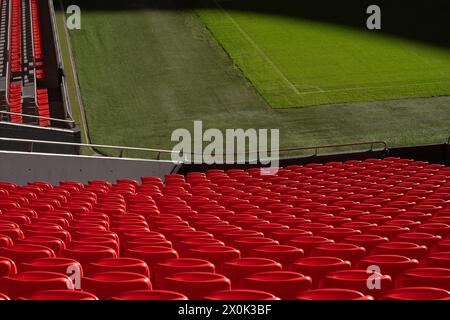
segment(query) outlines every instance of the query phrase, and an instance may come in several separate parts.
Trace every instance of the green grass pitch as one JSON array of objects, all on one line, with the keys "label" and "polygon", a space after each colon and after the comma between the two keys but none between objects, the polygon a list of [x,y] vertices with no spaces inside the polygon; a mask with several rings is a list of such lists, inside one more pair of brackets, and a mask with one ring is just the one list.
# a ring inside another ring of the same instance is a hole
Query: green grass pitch
[{"label": "green grass pitch", "polygon": [[445,95],[450,93],[450,51],[432,47],[422,44],[387,36],[365,29],[357,29],[317,22],[274,15],[219,9],[199,10],[200,17],[245,75],[255,86],[273,108],[283,108],[360,101],[381,100]]},{"label": "green grass pitch", "polygon": [[[128,10],[85,9],[86,0],[72,0],[69,4],[80,4],[82,9],[82,29],[70,32],[81,91],[86,111],[89,130],[93,143],[171,149],[176,143],[170,141],[172,131],[178,128],[192,129],[194,120],[203,120],[205,128],[280,128],[281,147],[296,147],[378,140],[384,140],[393,146],[440,143],[450,134],[450,96],[389,100],[385,99],[421,96],[428,97],[449,92],[449,51],[394,39],[322,25],[313,30],[305,28],[313,23],[284,18],[229,12],[264,54],[250,44],[223,11],[217,10],[161,10],[153,8],[139,9],[131,6]],[[378,53],[362,52],[359,47],[363,44]],[[286,30],[295,29],[292,35],[283,35],[278,23]],[[336,41],[322,42],[312,35]],[[379,90],[357,89],[361,87],[380,87]],[[265,58],[266,54],[285,78]],[[335,52],[330,55],[328,46],[335,46]],[[292,84],[303,95],[295,93]],[[302,40],[290,41],[291,36]],[[345,101],[354,102],[332,104]]]}]

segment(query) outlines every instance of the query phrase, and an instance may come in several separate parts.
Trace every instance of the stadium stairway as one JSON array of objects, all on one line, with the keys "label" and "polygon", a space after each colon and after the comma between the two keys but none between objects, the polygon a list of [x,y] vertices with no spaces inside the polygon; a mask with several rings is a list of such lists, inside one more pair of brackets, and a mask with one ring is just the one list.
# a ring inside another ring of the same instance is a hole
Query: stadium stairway
[{"label": "stadium stairway", "polygon": [[[45,77],[41,29],[38,5],[38,0],[14,0],[8,1],[2,0],[0,6],[0,72],[0,111],[11,112],[1,114],[1,120],[42,126],[46,127],[51,125],[49,118],[51,116],[47,89],[41,86],[41,82]],[[7,30],[10,25],[11,31]]]},{"label": "stadium stairway", "polygon": [[421,300],[450,299],[450,167],[397,158],[383,158],[321,164],[293,165],[282,168],[274,175],[262,175],[259,168],[244,170],[237,169],[165,175],[165,181],[154,177],[142,177],[140,183],[130,179],[122,179],[113,184],[107,181],[90,181],[86,184],[74,181],[62,181],[57,185],[41,182],[30,182],[22,187],[8,182],[0,182],[0,299],[63,300],[90,300],[101,299],[134,300],[206,299],[211,300],[272,300],[277,299],[330,300],[416,299]]}]

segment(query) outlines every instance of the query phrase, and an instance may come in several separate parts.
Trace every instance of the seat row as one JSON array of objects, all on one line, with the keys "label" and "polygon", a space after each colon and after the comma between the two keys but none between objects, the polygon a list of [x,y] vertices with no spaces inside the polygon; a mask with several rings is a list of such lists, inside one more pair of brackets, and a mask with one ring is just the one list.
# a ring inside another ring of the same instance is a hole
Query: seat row
[{"label": "seat row", "polygon": [[0,292],[13,299],[78,298],[95,299],[335,299],[450,299],[450,168],[397,158],[385,158],[280,168],[273,176],[262,175],[259,169],[198,172],[166,175],[164,181],[154,177],[143,177],[140,183],[130,179],[122,179],[113,184],[107,181],[90,181],[86,184],[73,181],[63,181],[56,186],[43,182],[31,182],[25,187],[6,182],[0,185]]}]

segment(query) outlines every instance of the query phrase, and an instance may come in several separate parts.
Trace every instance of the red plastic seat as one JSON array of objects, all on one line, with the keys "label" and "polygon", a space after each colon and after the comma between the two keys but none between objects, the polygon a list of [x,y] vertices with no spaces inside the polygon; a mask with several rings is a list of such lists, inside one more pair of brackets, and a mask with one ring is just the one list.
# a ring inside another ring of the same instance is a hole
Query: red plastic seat
[{"label": "red plastic seat", "polygon": [[292,263],[304,256],[303,250],[292,246],[284,245],[270,245],[268,246],[263,246],[255,248],[251,251],[250,256],[272,259],[278,262],[282,265],[283,269],[287,270]]},{"label": "red plastic seat", "polygon": [[450,290],[450,269],[442,268],[433,268],[421,268],[411,269],[407,271],[400,276],[398,280],[398,286],[403,287],[420,287],[424,286],[429,287],[441,288],[448,291]]},{"label": "red plastic seat", "polygon": [[437,288],[429,287],[407,287],[403,288],[398,288],[388,292],[379,299],[386,300],[448,300],[450,297],[450,292],[446,290]]},{"label": "red plastic seat", "polygon": [[192,248],[196,248],[204,246],[218,245],[222,245],[222,246],[226,245],[221,241],[213,238],[192,238],[194,239],[189,239],[181,241],[176,243],[176,247],[177,251],[179,251],[181,256],[182,256],[186,255],[188,250]]},{"label": "red plastic seat", "polygon": [[137,290],[148,290],[152,289],[152,285],[150,279],[138,273],[116,271],[106,272],[94,274],[88,277],[83,277],[82,286],[83,289],[93,293],[101,299],[105,299],[116,296],[128,291]]},{"label": "red plastic seat", "polygon": [[434,235],[438,235],[444,237],[450,234],[450,225],[442,223],[424,223],[422,224],[416,228],[416,231],[419,232],[429,233]]},{"label": "red plastic seat", "polygon": [[23,263],[19,266],[20,271],[45,271],[58,273],[68,275],[70,276],[73,272],[75,270],[79,271],[80,278],[83,276],[83,269],[81,265],[78,261],[69,258],[57,257],[52,257],[48,258],[40,258],[29,262]]},{"label": "red plastic seat", "polygon": [[164,290],[171,290],[182,293],[192,300],[199,300],[217,291],[226,290],[230,290],[231,288],[230,280],[219,274],[203,272],[182,272],[163,278],[161,285]]},{"label": "red plastic seat", "polygon": [[7,296],[1,293],[0,294],[0,300],[9,300],[11,299]]},{"label": "red plastic seat", "polygon": [[312,282],[311,278],[309,276],[305,276],[299,273],[290,271],[270,271],[266,272],[256,273],[249,276],[242,280],[242,288],[248,289],[259,290],[269,292],[283,299],[294,299],[299,293],[310,289]]},{"label": "red plastic seat", "polygon": [[334,227],[336,228],[332,228],[325,230],[321,231],[318,236],[322,236],[326,238],[331,239],[337,242],[339,242],[343,240],[343,239],[352,235],[357,235],[362,233],[360,232],[362,231],[349,228],[341,227]]},{"label": "red plastic seat", "polygon": [[366,253],[365,248],[357,246],[352,244],[346,243],[330,243],[321,245],[315,247],[312,252],[312,256],[334,256],[354,263],[362,258]]},{"label": "red plastic seat", "polygon": [[294,247],[301,248],[304,252],[305,256],[310,256],[313,249],[318,246],[321,245],[330,243],[334,243],[334,241],[330,239],[324,237],[318,236],[300,236],[302,237],[297,237],[292,239],[289,241],[289,245],[296,246]]},{"label": "red plastic seat", "polygon": [[419,264],[417,260],[413,259],[409,259],[408,257],[397,255],[369,255],[360,260],[358,264],[358,269],[366,269],[370,266],[375,265],[379,267],[382,274],[390,275],[393,279],[408,269],[417,268]]},{"label": "red plastic seat", "polygon": [[142,260],[146,262],[151,272],[155,264],[168,260],[175,259],[179,258],[177,251],[173,249],[168,247],[158,246],[141,246],[131,249],[127,249],[125,252],[125,256],[135,258]]},{"label": "red plastic seat", "polygon": [[158,237],[141,237],[143,238],[132,239],[134,240],[129,240],[124,243],[124,251],[138,247],[145,246],[161,246],[169,248],[172,248],[172,242],[165,239],[162,239]]},{"label": "red plastic seat", "polygon": [[297,228],[312,232],[314,235],[318,235],[321,232],[325,230],[333,228],[332,226],[327,224],[315,222],[310,222],[312,223],[303,223],[296,226],[296,228]]},{"label": "red plastic seat", "polygon": [[109,258],[116,258],[117,256],[116,251],[109,247],[98,245],[81,245],[74,247],[70,248],[66,248],[63,253],[64,258],[65,257],[74,259],[80,262],[84,269],[91,263],[96,262],[102,259]]},{"label": "red plastic seat", "polygon": [[342,242],[352,244],[363,247],[366,249],[366,253],[369,252],[375,247],[380,244],[388,242],[389,240],[388,238],[375,235],[362,234],[360,235],[355,235],[344,238]]},{"label": "red plastic seat", "polygon": [[134,291],[128,291],[111,298],[113,300],[188,300],[186,296],[180,293],[171,291],[159,290],[136,290]]},{"label": "red plastic seat", "polygon": [[39,228],[39,229],[28,230],[26,233],[27,237],[36,236],[49,236],[61,239],[64,243],[69,243],[71,240],[71,235],[68,231],[64,230],[50,229]]},{"label": "red plastic seat", "polygon": [[273,260],[262,258],[258,258],[248,257],[246,258],[241,258],[232,260],[224,263],[222,269],[223,274],[230,279],[233,289],[238,289],[242,288],[242,280],[252,274],[261,272],[270,271],[282,271],[282,265]]},{"label": "red plastic seat", "polygon": [[392,220],[392,218],[391,216],[387,216],[380,214],[367,214],[369,215],[364,215],[359,217],[357,220],[357,221],[362,222],[372,223],[380,225],[385,223],[390,220]]},{"label": "red plastic seat", "polygon": [[57,256],[60,256],[65,248],[65,243],[60,239],[55,237],[49,236],[29,236],[31,237],[27,237],[24,239],[20,239],[15,242],[18,244],[35,244],[44,246],[49,248],[52,249]]},{"label": "red plastic seat", "polygon": [[351,222],[342,224],[341,227],[349,228],[357,230],[359,230],[363,233],[364,233],[369,229],[378,225],[374,223],[365,222],[361,221],[355,221]]},{"label": "red plastic seat", "polygon": [[25,297],[21,297],[22,300],[46,300],[44,301],[53,300],[51,301],[60,300],[99,300],[96,296],[88,292],[76,290],[47,290],[45,291],[39,291],[31,294]]},{"label": "red plastic seat", "polygon": [[218,245],[212,245],[210,246],[206,246],[190,248],[188,251],[188,256],[190,257],[207,260],[214,264],[216,268],[216,271],[220,272],[222,269],[222,265],[226,262],[235,259],[240,258],[240,251],[233,247]]},{"label": "red plastic seat", "polygon": [[177,273],[188,272],[200,272],[215,273],[215,266],[210,262],[205,260],[189,258],[183,258],[177,259],[169,260],[156,264],[154,268],[153,279],[154,277],[154,284],[156,288],[160,288],[163,281],[165,277],[170,276]]},{"label": "red plastic seat", "polygon": [[[358,291],[364,294],[369,295],[376,297],[392,289],[393,285],[391,277],[387,275],[375,274],[368,273],[366,270],[342,270],[332,272],[325,276],[321,285],[322,288],[341,288],[353,290]],[[371,284],[375,281],[375,276],[379,282],[379,288],[370,289],[368,285],[369,283]],[[374,279],[371,279],[370,276],[374,276]]]},{"label": "red plastic seat", "polygon": [[347,270],[351,268],[351,263],[336,257],[329,257],[321,256],[319,257],[312,257],[302,258],[298,260],[290,266],[289,270],[310,276],[312,278],[313,284],[312,283],[313,288],[317,288],[320,280],[329,273],[335,271],[343,270]]},{"label": "red plastic seat", "polygon": [[116,258],[108,258],[99,260],[96,262],[91,263],[87,266],[86,273],[87,275],[91,275],[104,272],[118,271],[127,272],[137,273],[149,278],[150,274],[149,268],[145,262],[138,259],[122,257]]},{"label": "red plastic seat", "polygon": [[170,235],[168,235],[168,238],[173,241],[176,242],[188,239],[199,238],[213,238],[213,235],[207,232],[203,231],[182,231],[180,232],[174,233]]},{"label": "red plastic seat", "polygon": [[409,242],[414,243],[418,245],[423,245],[429,248],[435,247],[433,246],[443,239],[442,238],[441,236],[437,236],[429,233],[417,232],[409,232],[407,233],[403,233],[399,235],[396,237],[396,241]]},{"label": "red plastic seat", "polygon": [[14,299],[20,297],[27,296],[35,292],[46,290],[65,290],[69,288],[73,285],[71,279],[67,276],[58,273],[37,271],[31,271],[29,272],[23,272],[7,277],[0,278],[0,286],[3,292],[11,298]]},{"label": "red plastic seat", "polygon": [[270,293],[262,291],[254,290],[246,290],[243,289],[239,290],[230,290],[220,291],[214,292],[203,298],[206,300],[231,300],[235,301],[242,300],[279,300],[279,298]]},{"label": "red plastic seat", "polygon": [[353,290],[345,289],[332,288],[328,289],[318,289],[307,291],[297,295],[296,299],[299,300],[374,300],[373,296],[364,295],[363,293]]},{"label": "red plastic seat", "polygon": [[402,242],[390,241],[392,242],[387,242],[379,245],[374,248],[373,251],[374,254],[385,254],[400,255],[405,256],[412,259],[416,259],[420,261],[427,255],[427,247],[418,245],[414,243],[406,242]]},{"label": "red plastic seat", "polygon": [[427,256],[427,257],[424,264],[429,267],[437,267],[450,269],[450,251],[446,251],[448,252],[435,252]]},{"label": "red plastic seat", "polygon": [[288,244],[288,242],[292,239],[296,237],[305,236],[312,236],[312,232],[300,229],[290,228],[288,229],[281,229],[271,232],[269,236],[274,239],[278,241],[282,244]]},{"label": "red plastic seat", "polygon": [[242,230],[242,228],[234,225],[227,224],[225,225],[212,225],[205,228],[203,230],[211,233],[216,237],[220,239],[223,234],[227,232],[239,230]]},{"label": "red plastic seat", "polygon": [[0,235],[0,248],[5,247],[11,247],[13,244],[13,240],[8,236],[1,234]]},{"label": "red plastic seat", "polygon": [[47,257],[55,257],[55,253],[50,248],[43,246],[39,245],[25,244],[16,244],[11,247],[7,248],[0,248],[0,256],[7,257],[15,261],[14,262],[18,265],[23,262],[29,262],[35,259]]},{"label": "red plastic seat", "polygon": [[262,246],[273,245],[277,245],[280,243],[279,242],[273,239],[264,237],[245,237],[243,238],[235,239],[232,244],[235,247],[240,250],[241,254],[244,256],[248,256],[251,252],[254,249]]},{"label": "red plastic seat", "polygon": [[407,211],[407,212],[400,213],[396,218],[399,219],[404,219],[409,220],[418,221],[422,223],[427,220],[433,217],[432,216],[431,214],[427,214],[420,212]]},{"label": "red plastic seat", "polygon": [[450,251],[450,239],[446,239],[448,240],[443,240],[438,243],[435,250],[438,252],[443,252]]},{"label": "red plastic seat", "polygon": [[24,235],[20,228],[16,223],[12,222],[4,221],[0,221],[0,234],[1,234],[10,238],[14,241],[18,239],[23,239]]},{"label": "red plastic seat", "polygon": [[392,239],[400,235],[401,234],[409,232],[410,230],[409,228],[392,225],[383,225],[375,227],[374,227],[367,230],[367,233],[370,234],[377,235],[382,237],[386,237],[390,239]]},{"label": "red plastic seat", "polygon": [[8,258],[0,256],[0,278],[4,276],[11,276],[17,273],[17,267],[14,261]]}]

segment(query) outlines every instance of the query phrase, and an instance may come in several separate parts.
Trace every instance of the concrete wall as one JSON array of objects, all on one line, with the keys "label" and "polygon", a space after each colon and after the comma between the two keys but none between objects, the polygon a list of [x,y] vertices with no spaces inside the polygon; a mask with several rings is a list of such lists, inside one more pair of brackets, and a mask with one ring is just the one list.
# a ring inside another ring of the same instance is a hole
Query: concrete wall
[{"label": "concrete wall", "polygon": [[[74,143],[81,143],[81,136],[79,128],[69,129],[63,129],[16,124],[7,122],[0,122],[0,137],[11,138],[35,140],[54,141]],[[33,150],[35,152],[51,153],[74,154],[80,154],[80,147],[55,144],[42,144],[34,143]],[[26,142],[18,142],[0,141],[0,150],[21,151],[30,151],[30,143]]]},{"label": "concrete wall", "polygon": [[7,181],[22,185],[30,181],[45,181],[57,185],[60,181],[67,180],[79,181],[85,183],[90,180],[105,180],[113,182],[121,178],[130,178],[138,180],[143,176],[152,176],[163,177],[164,174],[168,174],[176,171],[178,167],[173,163],[169,161],[144,160],[81,156],[15,152],[8,152],[0,151],[0,181]]}]

